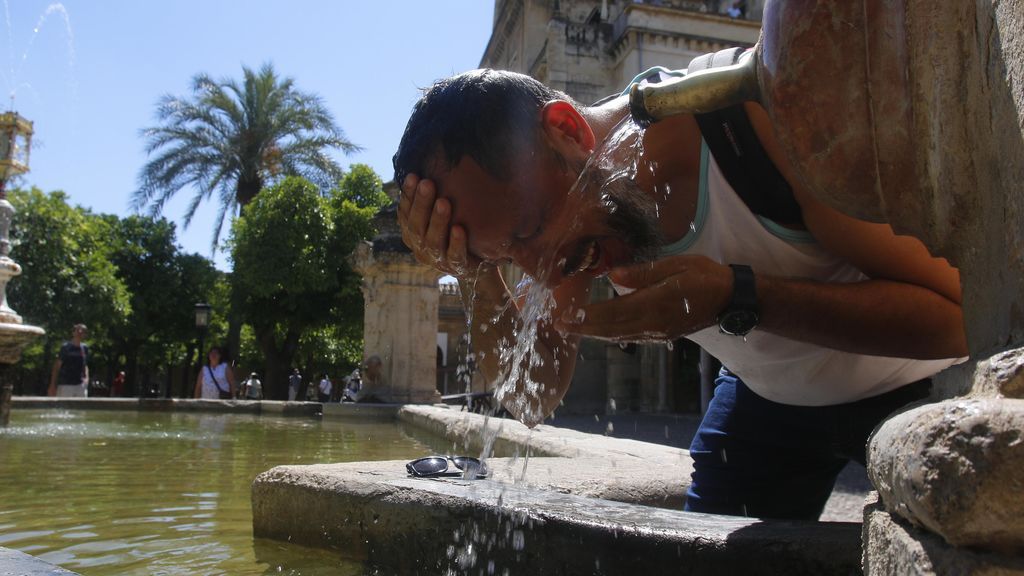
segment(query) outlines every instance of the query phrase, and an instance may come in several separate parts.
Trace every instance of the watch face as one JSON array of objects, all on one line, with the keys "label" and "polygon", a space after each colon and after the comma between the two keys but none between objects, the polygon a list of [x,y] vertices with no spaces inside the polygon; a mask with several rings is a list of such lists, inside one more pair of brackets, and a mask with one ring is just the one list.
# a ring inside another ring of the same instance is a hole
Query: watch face
[{"label": "watch face", "polygon": [[723,333],[736,336],[742,336],[747,334],[757,326],[759,318],[756,312],[751,310],[734,310],[724,313],[721,317],[719,323],[719,328]]}]

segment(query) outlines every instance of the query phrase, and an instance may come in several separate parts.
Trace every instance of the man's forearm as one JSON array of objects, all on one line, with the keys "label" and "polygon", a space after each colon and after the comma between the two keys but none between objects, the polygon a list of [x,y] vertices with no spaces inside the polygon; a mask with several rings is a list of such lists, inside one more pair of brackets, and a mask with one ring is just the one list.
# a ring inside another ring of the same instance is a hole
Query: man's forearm
[{"label": "man's forearm", "polygon": [[756,279],[761,320],[758,329],[802,341],[815,343],[838,350],[872,355],[926,359],[963,357],[968,355],[960,305],[926,288],[910,284],[883,280],[874,280],[845,284],[823,283],[758,275]]}]

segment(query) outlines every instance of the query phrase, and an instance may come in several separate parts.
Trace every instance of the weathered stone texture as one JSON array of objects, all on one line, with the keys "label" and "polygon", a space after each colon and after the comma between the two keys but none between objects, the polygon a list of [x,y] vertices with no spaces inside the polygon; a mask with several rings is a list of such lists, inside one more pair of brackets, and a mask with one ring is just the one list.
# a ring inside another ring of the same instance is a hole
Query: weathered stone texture
[{"label": "weathered stone texture", "polygon": [[[500,469],[493,480],[427,479],[407,478],[401,461],[313,466],[282,466],[260,475],[253,484],[254,535],[336,549],[346,556],[367,561],[369,573],[374,567],[403,574],[562,574],[795,575],[859,574],[859,526],[851,523],[784,522],[699,514],[633,505],[565,493],[568,489],[540,490],[508,482]],[[561,464],[551,478],[605,473],[586,460],[552,458],[531,460],[529,476],[544,481],[543,466]],[[637,479],[649,474],[649,469],[622,470],[622,475]],[[511,462],[496,460],[497,467],[507,467]],[[517,476],[522,463],[512,466]]]},{"label": "weathered stone texture", "polygon": [[937,2],[926,0],[906,1],[909,77],[913,107],[912,139],[916,144],[917,191],[885,198],[887,214],[896,231],[920,237],[934,253],[945,256],[962,270],[965,317],[971,350],[976,354],[1024,341],[1024,196],[1020,189],[1024,175],[1024,0],[981,2]]},{"label": "weathered stone texture", "polygon": [[918,407],[891,418],[876,431],[869,444],[868,472],[887,510],[940,535],[950,544],[1011,553],[1024,553],[1024,406],[1024,400],[982,399],[960,399]]},{"label": "weathered stone texture", "polygon": [[380,250],[376,243],[394,241],[395,237],[381,234],[371,246],[366,244],[358,246],[353,258],[356,267],[363,277],[362,288],[365,306],[364,315],[364,356],[378,355],[382,360],[382,383],[378,386],[387,401],[419,403],[440,401],[440,396],[436,389],[436,361],[439,294],[437,284],[440,273],[418,263],[408,251]]},{"label": "weathered stone texture", "polygon": [[951,547],[939,537],[901,522],[886,512],[876,500],[870,500],[865,509],[863,529],[863,566],[865,576],[1024,576],[1024,558],[1003,556]]},{"label": "weathered stone texture", "polygon": [[12,549],[0,547],[0,576],[77,576],[77,574],[45,562],[39,559]]},{"label": "weathered stone texture", "polygon": [[999,395],[1012,398],[1024,398],[1024,348],[1019,348],[995,355],[979,363],[975,373],[972,394],[979,396],[995,396]]}]

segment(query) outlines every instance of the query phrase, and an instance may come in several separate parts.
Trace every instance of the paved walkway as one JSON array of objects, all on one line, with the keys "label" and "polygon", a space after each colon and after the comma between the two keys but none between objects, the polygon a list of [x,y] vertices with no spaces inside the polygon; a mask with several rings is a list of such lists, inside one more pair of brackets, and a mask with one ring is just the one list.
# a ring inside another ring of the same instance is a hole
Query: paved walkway
[{"label": "paved walkway", "polygon": [[[700,417],[692,414],[655,414],[618,413],[610,415],[558,415],[547,424],[593,434],[601,434],[687,449],[700,421]],[[861,522],[864,499],[872,488],[864,468],[858,464],[851,462],[838,477],[834,491],[821,517],[823,521]]]}]

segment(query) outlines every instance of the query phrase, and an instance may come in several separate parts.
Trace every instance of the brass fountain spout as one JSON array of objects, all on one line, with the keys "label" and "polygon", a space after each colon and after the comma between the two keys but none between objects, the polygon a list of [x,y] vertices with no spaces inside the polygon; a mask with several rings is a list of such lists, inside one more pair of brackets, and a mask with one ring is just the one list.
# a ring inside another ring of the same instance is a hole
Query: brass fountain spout
[{"label": "brass fountain spout", "polygon": [[670,116],[681,114],[701,114],[724,108],[747,101],[760,101],[761,93],[758,81],[757,64],[754,51],[747,51],[734,65],[697,71],[683,77],[656,84],[632,85],[629,96],[630,114],[636,123],[643,127]]}]

